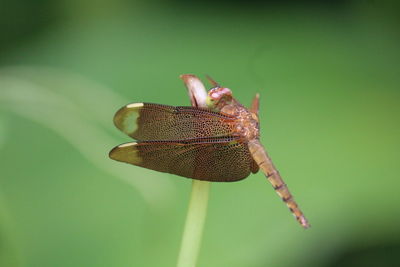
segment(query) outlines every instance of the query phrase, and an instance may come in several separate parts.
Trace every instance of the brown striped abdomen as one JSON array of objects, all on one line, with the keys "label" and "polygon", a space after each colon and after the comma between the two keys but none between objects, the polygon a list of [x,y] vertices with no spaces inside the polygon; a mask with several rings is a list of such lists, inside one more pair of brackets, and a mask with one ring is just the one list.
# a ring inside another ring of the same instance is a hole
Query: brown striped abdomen
[{"label": "brown striped abdomen", "polygon": [[279,173],[273,164],[265,149],[258,140],[253,140],[248,143],[249,150],[253,158],[260,168],[264,173],[271,184],[277,193],[286,204],[297,220],[304,228],[309,228],[310,226],[307,220],[295,201],[287,186],[282,179]]}]

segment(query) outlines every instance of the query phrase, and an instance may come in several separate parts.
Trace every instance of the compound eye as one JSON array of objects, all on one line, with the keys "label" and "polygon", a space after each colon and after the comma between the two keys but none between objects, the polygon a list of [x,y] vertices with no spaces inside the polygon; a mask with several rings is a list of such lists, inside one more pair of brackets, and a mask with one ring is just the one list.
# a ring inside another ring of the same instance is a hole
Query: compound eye
[{"label": "compound eye", "polygon": [[232,93],[230,89],[229,88],[219,87],[215,87],[210,90],[209,93],[210,98],[214,100],[218,100],[226,96],[231,97],[232,95]]},{"label": "compound eye", "polygon": [[220,96],[217,92],[215,92],[210,95],[210,96],[213,101],[221,97]]}]

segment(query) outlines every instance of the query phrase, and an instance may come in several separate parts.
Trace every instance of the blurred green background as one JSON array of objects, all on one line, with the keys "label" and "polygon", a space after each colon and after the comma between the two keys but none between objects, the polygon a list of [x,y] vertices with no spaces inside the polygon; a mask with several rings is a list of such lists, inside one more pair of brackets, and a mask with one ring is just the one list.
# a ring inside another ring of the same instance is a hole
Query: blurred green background
[{"label": "blurred green background", "polygon": [[400,104],[400,19],[400,6],[397,1],[194,1],[62,0],[2,0],[0,12],[0,266],[68,267],[73,266],[175,266],[191,187],[191,180],[108,160],[108,150],[130,139],[113,127],[112,118],[117,109],[130,102],[150,102],[174,105],[189,105],[186,90],[178,76],[185,73],[208,74],[225,86],[230,87],[241,102],[247,106],[256,92],[261,94],[261,139],[312,225],[310,230],[302,230],[260,172],[239,183],[212,185],[209,209],[198,266],[400,266]]}]

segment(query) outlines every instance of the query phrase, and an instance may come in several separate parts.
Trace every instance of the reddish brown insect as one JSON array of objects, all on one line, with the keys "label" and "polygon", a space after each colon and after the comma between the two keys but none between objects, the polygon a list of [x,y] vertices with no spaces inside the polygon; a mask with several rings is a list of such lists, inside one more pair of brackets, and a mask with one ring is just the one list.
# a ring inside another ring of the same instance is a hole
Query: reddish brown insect
[{"label": "reddish brown insect", "polygon": [[195,107],[178,107],[147,103],[134,103],[121,108],[114,117],[114,122],[117,128],[138,141],[120,145],[111,150],[109,155],[112,159],[158,171],[170,173],[194,179],[216,182],[231,182],[241,180],[261,169],[278,194],[287,205],[300,224],[306,229],[310,226],[288,189],[259,140],[259,99],[258,95],[254,98],[251,108],[247,109],[234,98],[230,89],[223,87],[214,82],[215,87],[210,90],[207,98],[209,109],[203,109]]}]

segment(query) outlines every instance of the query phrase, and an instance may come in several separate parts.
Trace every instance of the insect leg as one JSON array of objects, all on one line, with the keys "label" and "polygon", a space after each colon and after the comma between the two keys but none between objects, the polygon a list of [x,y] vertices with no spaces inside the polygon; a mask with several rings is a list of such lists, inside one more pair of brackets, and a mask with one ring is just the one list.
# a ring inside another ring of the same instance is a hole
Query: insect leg
[{"label": "insect leg", "polygon": [[249,108],[250,112],[251,112],[257,115],[258,117],[259,109],[259,103],[260,95],[257,93],[254,97],[252,101],[252,103],[250,109]]}]

